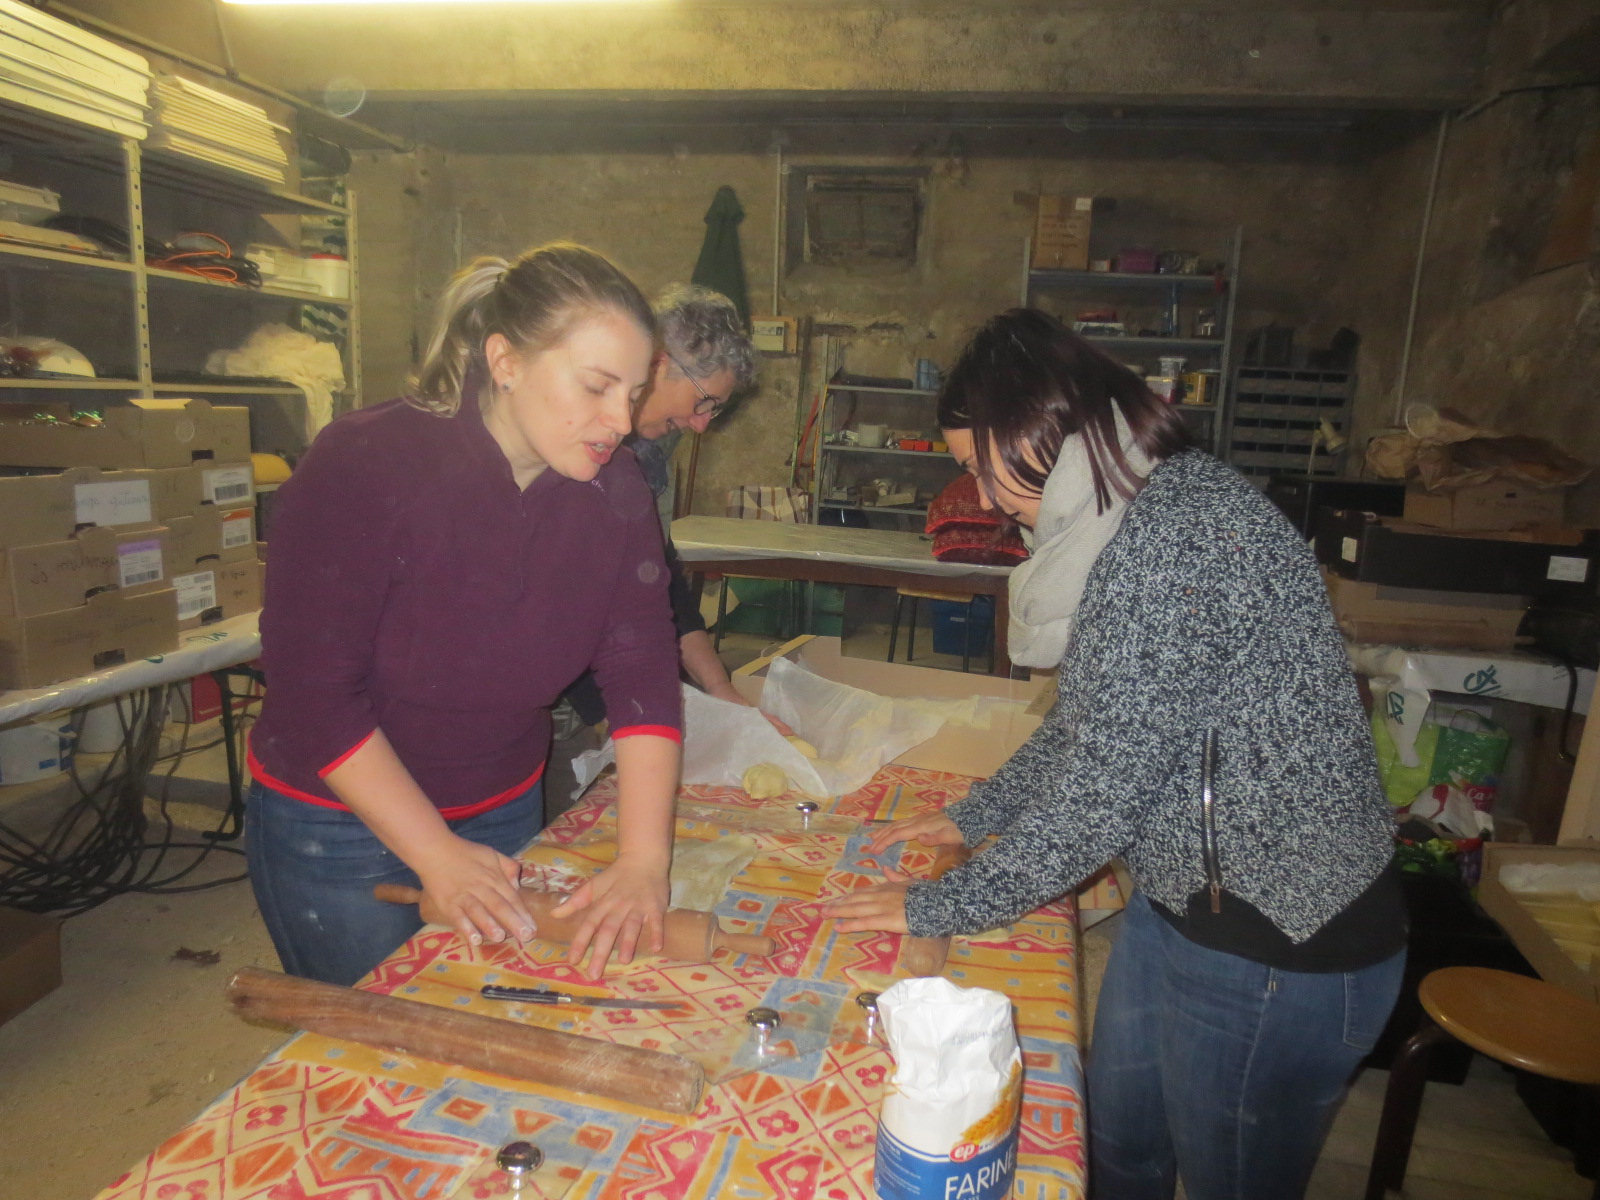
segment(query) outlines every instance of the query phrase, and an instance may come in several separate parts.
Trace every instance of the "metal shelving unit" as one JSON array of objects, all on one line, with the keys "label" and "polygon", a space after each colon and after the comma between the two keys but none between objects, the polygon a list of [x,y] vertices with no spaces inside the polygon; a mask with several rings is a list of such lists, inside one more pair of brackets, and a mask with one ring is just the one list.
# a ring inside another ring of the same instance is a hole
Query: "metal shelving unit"
[{"label": "metal shelving unit", "polygon": [[[915,428],[931,436],[936,430],[933,402],[937,391],[835,382],[827,385],[819,418],[820,443],[813,485],[813,522],[820,522],[822,509],[891,517],[898,528],[918,528],[927,511],[927,505],[869,505],[838,498],[836,492],[857,487],[880,474],[910,471],[912,476],[900,480],[921,494],[935,494],[960,472],[948,454],[891,447],[870,447],[831,441],[843,430],[866,424],[881,424],[889,428]],[[873,460],[884,462],[881,472],[873,469]]]},{"label": "metal shelving unit", "polygon": [[[1223,460],[1229,460],[1230,446],[1226,432],[1230,423],[1233,369],[1237,355],[1235,313],[1242,249],[1242,228],[1235,228],[1228,250],[1223,278],[1226,284],[1226,297],[1218,296],[1217,314],[1223,336],[1217,338],[1186,337],[1176,333],[1153,336],[1084,335],[1084,340],[1119,358],[1152,359],[1161,353],[1180,352],[1204,362],[1205,369],[1216,370],[1218,397],[1205,404],[1180,404],[1175,406],[1195,428],[1203,443]],[[1216,276],[1044,269],[1033,269],[1031,238],[1023,243],[1020,302],[1025,307],[1034,305],[1034,293],[1079,293],[1089,295],[1116,291],[1137,297],[1161,297],[1167,310],[1189,315],[1199,306],[1196,298],[1216,288]],[[1198,364],[1192,361],[1186,365],[1194,370]]]},{"label": "metal shelving unit", "polygon": [[[340,346],[348,384],[343,394],[358,405],[361,393],[359,280],[355,197],[341,206],[60,117],[0,100],[0,148],[41,184],[54,186],[57,175],[72,182],[75,195],[99,216],[114,214],[134,247],[144,245],[147,213],[161,213],[178,198],[204,200],[243,228],[263,217],[332,215],[344,218],[350,268],[350,298],[336,298],[268,285],[257,289],[147,265],[143,258],[103,257],[11,243],[0,244],[0,318],[19,331],[59,338],[97,360],[132,368],[133,378],[0,379],[0,403],[24,402],[30,392],[114,392],[130,396],[217,395],[251,406],[253,432],[259,418],[285,440],[297,403],[303,420],[304,391],[291,384],[167,383],[154,378],[162,366],[184,367],[156,361],[162,350],[152,341],[194,345],[197,299],[216,314],[217,344],[195,347],[198,353],[231,347],[251,320],[252,305],[325,306],[343,312],[349,326]],[[76,345],[79,334],[91,344]]]}]

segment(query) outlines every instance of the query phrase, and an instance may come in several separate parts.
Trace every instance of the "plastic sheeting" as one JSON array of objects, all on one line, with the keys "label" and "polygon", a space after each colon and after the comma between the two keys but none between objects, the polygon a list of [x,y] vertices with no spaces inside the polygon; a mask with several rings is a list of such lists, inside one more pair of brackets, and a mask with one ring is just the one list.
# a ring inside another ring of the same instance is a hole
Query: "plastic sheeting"
[{"label": "plastic sheeting", "polygon": [[743,520],[723,517],[689,516],[672,522],[672,541],[684,563],[746,559],[790,559],[823,561],[894,570],[923,575],[966,576],[1008,576],[1012,568],[941,562],[932,556],[932,538],[916,533]]},{"label": "plastic sheeting", "polygon": [[74,708],[144,689],[180,681],[221,668],[250,661],[260,655],[259,613],[252,613],[180,634],[180,646],[170,653],[129,663],[43,688],[0,692],[0,726],[40,714]]},{"label": "plastic sheeting", "polygon": [[[1563,710],[1571,686],[1567,668],[1548,659],[1514,652],[1489,654],[1466,651],[1424,651],[1384,645],[1347,644],[1352,669],[1370,679],[1387,728],[1405,765],[1416,765],[1416,739],[1436,691],[1515,701]],[[1595,684],[1595,672],[1579,668],[1573,712],[1586,716]]]}]

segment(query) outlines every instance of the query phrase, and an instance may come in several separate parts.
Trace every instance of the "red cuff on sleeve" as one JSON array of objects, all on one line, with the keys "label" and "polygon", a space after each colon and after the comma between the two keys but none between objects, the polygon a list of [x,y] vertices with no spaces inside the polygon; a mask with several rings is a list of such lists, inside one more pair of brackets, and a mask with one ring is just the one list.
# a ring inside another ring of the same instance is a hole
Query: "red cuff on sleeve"
[{"label": "red cuff on sleeve", "polygon": [[661,725],[638,725],[621,728],[612,732],[613,741],[628,737],[642,735],[658,736],[668,739],[681,745],[683,739],[680,731],[673,727]]},{"label": "red cuff on sleeve", "polygon": [[317,772],[318,778],[324,778],[343,764],[365,745],[370,741],[376,730],[372,730],[347,750]]}]

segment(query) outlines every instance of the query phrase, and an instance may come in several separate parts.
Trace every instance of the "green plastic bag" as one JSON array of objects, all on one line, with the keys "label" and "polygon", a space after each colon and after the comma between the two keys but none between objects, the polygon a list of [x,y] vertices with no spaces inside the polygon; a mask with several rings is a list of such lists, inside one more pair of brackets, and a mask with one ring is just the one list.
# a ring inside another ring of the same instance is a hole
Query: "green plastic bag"
[{"label": "green plastic bag", "polygon": [[1503,728],[1477,713],[1463,709],[1455,712],[1439,729],[1428,783],[1445,783],[1463,791],[1480,811],[1490,811],[1498,788],[1499,778],[1511,745],[1511,734]]}]

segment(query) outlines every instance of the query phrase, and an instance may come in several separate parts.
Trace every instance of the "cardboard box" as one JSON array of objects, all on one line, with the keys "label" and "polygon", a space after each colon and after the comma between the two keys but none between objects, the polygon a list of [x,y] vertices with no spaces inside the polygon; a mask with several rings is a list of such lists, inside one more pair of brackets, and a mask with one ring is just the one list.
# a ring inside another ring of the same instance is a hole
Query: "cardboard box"
[{"label": "cardboard box", "polygon": [[97,670],[160,654],[177,648],[176,594],[170,586],[140,594],[123,594],[119,589],[92,595],[84,605],[48,613],[0,619],[0,688],[35,688],[75,678]]},{"label": "cardboard box", "polygon": [[30,405],[30,414],[41,412],[57,419],[45,421],[30,419],[0,421],[0,466],[61,468],[92,466],[110,469],[183,467],[201,459],[224,463],[248,461],[250,453],[248,409],[241,407],[215,407],[203,400],[133,398],[127,405],[107,406],[101,425],[88,427],[71,424],[71,407],[66,404]]},{"label": "cardboard box", "polygon": [[1333,611],[1343,634],[1352,641],[1503,652],[1516,648],[1516,633],[1530,601],[1525,596],[1392,587],[1348,580],[1325,569],[1323,573]]},{"label": "cardboard box", "polygon": [[193,504],[188,513],[169,522],[174,575],[185,574],[193,569],[222,562],[233,563],[257,561],[258,556],[255,535],[255,510],[251,508],[222,508],[212,504]]},{"label": "cardboard box", "polygon": [[1039,197],[1038,213],[1032,251],[1032,267],[1042,269],[1088,270],[1089,246],[1093,198],[1046,194]]},{"label": "cardboard box", "polygon": [[1042,721],[1035,702],[1054,699],[1055,677],[1038,674],[1027,680],[1009,680],[994,676],[952,672],[843,656],[840,638],[803,635],[733,673],[733,684],[752,704],[759,701],[766,669],[773,659],[781,656],[824,678],[883,696],[964,700],[975,695],[1022,701],[1002,719],[997,717],[991,729],[945,726],[935,737],[892,760],[897,764],[984,779],[1005,763]]},{"label": "cardboard box", "polygon": [[7,1022],[61,984],[60,922],[57,918],[10,908],[0,908],[0,1024]]},{"label": "cardboard box", "polygon": [[187,630],[260,610],[262,603],[263,565],[256,560],[237,562],[214,562],[202,564],[199,570],[173,578],[179,630]]},{"label": "cardboard box", "polygon": [[64,541],[0,551],[0,618],[36,616],[82,605],[91,594],[118,588],[130,594],[167,588],[168,530],[160,525],[85,528]]},{"label": "cardboard box", "polygon": [[1485,911],[1499,923],[1519,950],[1544,979],[1592,1003],[1600,1003],[1600,955],[1585,970],[1563,951],[1534,917],[1500,881],[1500,871],[1505,866],[1517,863],[1562,863],[1580,861],[1600,862],[1600,843],[1566,846],[1536,846],[1489,842],[1484,845],[1482,871],[1478,900]]},{"label": "cardboard box", "polygon": [[1501,531],[1561,525],[1565,517],[1566,489],[1537,489],[1524,484],[1501,481],[1487,483],[1450,492],[1431,492],[1416,488],[1406,489],[1403,515],[1406,521],[1428,526],[1459,530]]},{"label": "cardboard box", "polygon": [[0,550],[60,541],[71,536],[74,529],[74,498],[72,489],[61,474],[37,476],[0,476]]},{"label": "cardboard box", "polygon": [[1600,542],[1592,531],[1563,527],[1548,527],[1535,530],[1485,532],[1441,529],[1355,511],[1323,509],[1319,513],[1315,543],[1316,558],[1335,573],[1355,581],[1409,588],[1572,598],[1590,595],[1599,572]]}]

